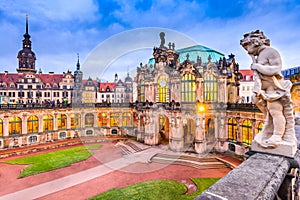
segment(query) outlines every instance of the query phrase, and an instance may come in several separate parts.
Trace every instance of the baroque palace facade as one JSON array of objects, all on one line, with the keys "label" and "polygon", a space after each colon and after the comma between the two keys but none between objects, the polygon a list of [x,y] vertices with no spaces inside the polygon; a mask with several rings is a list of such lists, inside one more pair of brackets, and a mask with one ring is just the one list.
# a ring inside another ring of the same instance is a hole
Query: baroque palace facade
[{"label": "baroque palace facade", "polygon": [[74,73],[68,72],[60,74],[36,72],[35,65],[36,56],[32,51],[27,19],[23,43],[23,48],[18,54],[19,66],[16,74],[6,72],[0,74],[1,84],[0,92],[1,98],[9,98],[11,104],[1,104],[0,115],[0,148],[4,149],[67,139],[77,137],[95,136],[106,137],[117,135],[121,136],[130,135],[149,145],[165,144],[175,151],[194,151],[201,154],[213,148],[218,151],[232,151],[238,154],[244,154],[249,147],[253,137],[262,129],[263,117],[254,105],[238,103],[240,82],[242,75],[239,71],[239,67],[232,54],[227,58],[221,53],[200,45],[175,50],[175,44],[169,43],[167,48],[164,43],[164,33],[160,33],[162,40],[160,46],[153,49],[153,56],[146,65],[141,64],[137,69],[136,83],[137,87],[137,101],[133,103],[133,80],[128,76],[124,82],[117,79],[113,82],[98,82],[91,79],[83,80],[83,73],[80,68],[79,59]]}]

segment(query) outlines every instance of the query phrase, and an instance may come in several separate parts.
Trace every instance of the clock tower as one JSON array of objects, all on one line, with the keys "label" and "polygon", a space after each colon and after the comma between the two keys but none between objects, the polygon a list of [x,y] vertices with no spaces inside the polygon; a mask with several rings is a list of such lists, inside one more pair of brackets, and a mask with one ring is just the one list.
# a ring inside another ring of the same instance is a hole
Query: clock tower
[{"label": "clock tower", "polygon": [[18,57],[17,55],[18,61],[18,65],[17,72],[21,73],[26,72],[31,72],[36,73],[35,64],[36,57],[34,52],[31,49],[31,44],[30,37],[31,37],[28,32],[28,16],[26,13],[26,31],[24,35],[23,43],[23,49],[18,52]]}]

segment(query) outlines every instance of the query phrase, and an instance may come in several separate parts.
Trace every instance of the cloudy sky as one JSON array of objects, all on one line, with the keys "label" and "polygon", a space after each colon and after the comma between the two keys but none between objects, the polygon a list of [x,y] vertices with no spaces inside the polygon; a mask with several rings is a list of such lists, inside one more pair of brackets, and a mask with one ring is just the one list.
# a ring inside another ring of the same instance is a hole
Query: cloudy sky
[{"label": "cloudy sky", "polygon": [[[32,48],[37,57],[36,69],[41,68],[44,73],[51,71],[59,73],[69,70],[74,71],[77,60],[77,52],[80,56],[80,60],[84,74],[93,78],[98,77],[103,78],[103,69],[107,69],[107,65],[115,67],[111,69],[124,72],[132,70],[141,62],[146,62],[151,56],[151,47],[160,45],[158,33],[162,30],[171,33],[166,34],[166,42],[175,42],[177,47],[183,47],[183,42],[171,40],[182,40],[187,39],[186,45],[190,45],[194,42],[201,45],[214,49],[227,55],[231,53],[235,54],[237,61],[243,69],[249,68],[251,60],[239,44],[239,40],[243,37],[244,33],[258,29],[262,30],[271,39],[271,45],[277,49],[281,54],[285,68],[300,66],[300,29],[300,0],[238,0],[234,1],[218,0],[201,0],[197,1],[189,0],[133,0],[129,1],[121,0],[30,0],[19,1],[15,0],[0,0],[0,71],[16,72],[17,64],[16,54],[22,47],[22,41],[25,30],[25,14],[29,13],[29,32],[31,36]],[[88,61],[96,53],[102,62],[94,63]],[[120,51],[116,50],[120,45],[127,46]]]}]

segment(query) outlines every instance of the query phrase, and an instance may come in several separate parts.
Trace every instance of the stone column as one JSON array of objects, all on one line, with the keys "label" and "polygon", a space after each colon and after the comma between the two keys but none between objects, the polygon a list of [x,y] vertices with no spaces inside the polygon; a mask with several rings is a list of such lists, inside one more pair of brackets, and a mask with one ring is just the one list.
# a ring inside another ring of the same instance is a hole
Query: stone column
[{"label": "stone column", "polygon": [[205,130],[205,116],[203,114],[196,116],[196,129],[195,146],[195,151],[200,154],[205,152],[206,150]]},{"label": "stone column", "polygon": [[23,114],[21,120],[22,118],[22,135],[26,135],[27,133],[27,116],[28,118],[27,114]]},{"label": "stone column", "polygon": [[9,116],[5,115],[3,121],[3,136],[5,137],[9,136]]}]

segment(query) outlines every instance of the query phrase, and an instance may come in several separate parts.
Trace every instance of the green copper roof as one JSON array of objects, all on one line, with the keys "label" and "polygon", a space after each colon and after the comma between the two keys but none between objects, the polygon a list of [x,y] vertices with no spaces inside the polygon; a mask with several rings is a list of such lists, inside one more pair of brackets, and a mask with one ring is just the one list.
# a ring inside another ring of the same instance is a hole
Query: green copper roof
[{"label": "green copper roof", "polygon": [[219,59],[224,57],[224,54],[204,46],[200,45],[197,45],[193,46],[176,50],[179,54],[180,63],[187,59],[187,54],[189,54],[189,60],[196,62],[197,62],[197,57],[199,56],[204,63],[208,62],[208,58],[210,54],[211,58],[212,63],[213,62],[215,62],[219,61]]},{"label": "green copper roof", "polygon": [[[201,58],[202,63],[207,63],[209,55],[210,55],[211,58],[211,62],[218,62],[220,58],[223,58],[224,56],[225,55],[217,51],[201,45],[196,45],[194,46],[193,46],[176,50],[179,54],[180,63],[181,63],[187,59],[187,54],[189,54],[189,60],[195,62],[196,64],[197,60],[197,57]],[[155,60],[154,58],[150,58],[148,62],[148,66],[153,65],[155,64]]]}]

